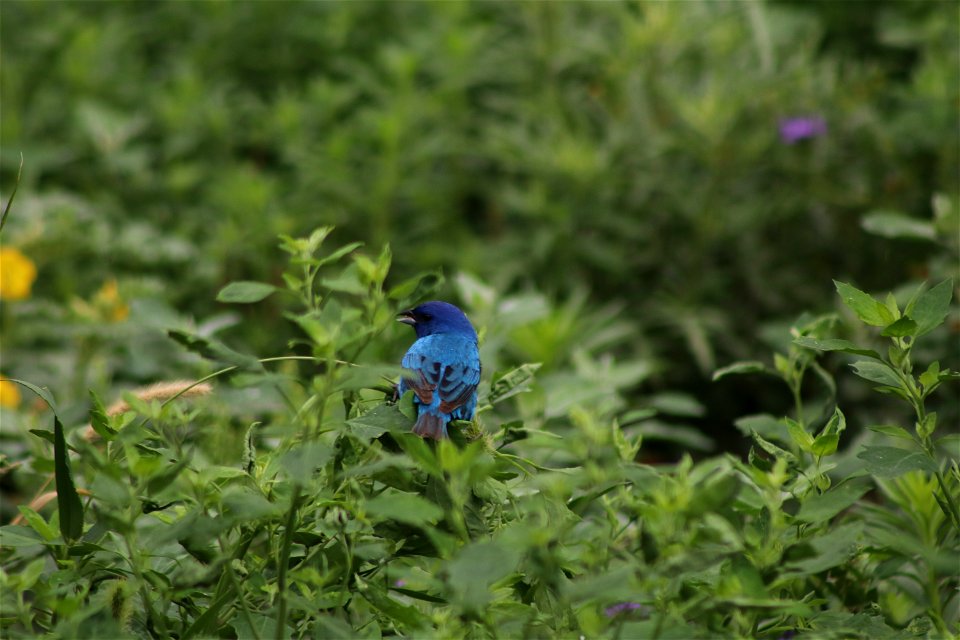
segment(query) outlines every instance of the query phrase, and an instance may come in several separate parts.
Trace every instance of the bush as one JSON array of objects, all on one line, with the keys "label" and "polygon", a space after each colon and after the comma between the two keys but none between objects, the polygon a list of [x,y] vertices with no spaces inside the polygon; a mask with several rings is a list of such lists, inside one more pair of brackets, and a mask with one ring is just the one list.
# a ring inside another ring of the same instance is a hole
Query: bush
[{"label": "bush", "polygon": [[[0,247],[2,632],[15,637],[443,635],[667,637],[942,637],[957,632],[957,448],[960,396],[940,391],[959,367],[957,306],[950,303],[960,257],[955,103],[958,24],[936,3],[814,4],[772,0],[764,3],[27,3],[3,3],[0,179],[7,188]],[[395,310],[433,297],[457,301],[481,330],[481,414],[438,447],[409,436],[410,400],[392,401],[399,357],[412,338],[392,322]]]},{"label": "bush", "polygon": [[[847,284],[836,283],[843,302],[866,324],[881,326],[890,344],[889,359],[870,348],[830,336],[837,317],[822,316],[794,329],[789,355],[777,355],[775,372],[751,362],[732,365],[717,375],[762,371],[784,379],[798,400],[794,418],[752,420],[743,425],[755,442],[747,463],[730,454],[658,467],[637,463],[643,435],[612,418],[616,404],[585,402],[569,409],[570,425],[562,439],[525,419],[522,399],[536,369],[528,365],[497,373],[482,391],[478,423],[458,422],[452,438],[435,444],[412,434],[411,393],[394,405],[389,384],[398,370],[371,357],[399,307],[426,294],[439,283],[428,273],[386,290],[390,250],[370,258],[351,245],[325,252],[326,228],[280,244],[292,257],[283,278],[299,307],[286,314],[302,331],[309,355],[260,359],[234,351],[213,338],[176,330],[171,336],[209,362],[210,374],[191,384],[176,383],[133,395],[108,411],[94,394],[89,428],[65,429],[49,392],[25,383],[53,409],[53,432],[34,429],[28,473],[51,476],[59,507],[49,518],[38,513],[43,497],[20,509],[25,524],[2,526],[5,631],[13,636],[346,637],[419,634],[472,637],[594,635],[637,637],[779,637],[808,633],[820,637],[942,637],[958,629],[955,560],[960,543],[960,454],[957,436],[935,437],[936,418],[927,401],[942,383],[960,378],[934,361],[917,377],[911,355],[916,340],[941,325],[948,313],[953,284],[948,281],[916,294],[904,305],[875,299]],[[879,443],[837,452],[847,419],[838,407],[811,418],[797,391],[806,373],[815,372],[832,392],[836,385],[816,360],[825,350],[855,354],[854,373],[909,403],[917,415],[912,429],[886,424],[871,428]],[[263,283],[241,282],[223,288],[219,300],[252,304],[283,292]],[[570,373],[581,387],[605,383],[592,373]],[[191,406],[187,395],[209,395],[211,380],[218,384],[210,400]],[[243,427],[242,417],[253,411],[263,418]]]}]

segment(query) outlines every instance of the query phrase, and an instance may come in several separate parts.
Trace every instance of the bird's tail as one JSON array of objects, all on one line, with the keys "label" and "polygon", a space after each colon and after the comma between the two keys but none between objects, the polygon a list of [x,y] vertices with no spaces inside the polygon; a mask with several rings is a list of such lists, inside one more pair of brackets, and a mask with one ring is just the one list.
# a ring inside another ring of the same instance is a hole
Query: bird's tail
[{"label": "bird's tail", "polygon": [[442,416],[423,412],[419,416],[413,428],[413,433],[425,438],[431,438],[436,440],[440,440],[447,437],[446,422]]}]

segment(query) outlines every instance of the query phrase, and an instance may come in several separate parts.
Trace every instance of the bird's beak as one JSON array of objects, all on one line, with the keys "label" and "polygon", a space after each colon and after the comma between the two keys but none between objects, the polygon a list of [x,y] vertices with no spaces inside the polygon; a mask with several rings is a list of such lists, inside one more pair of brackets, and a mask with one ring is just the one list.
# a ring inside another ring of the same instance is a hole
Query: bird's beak
[{"label": "bird's beak", "polygon": [[410,325],[415,325],[416,323],[412,310],[406,310],[399,313],[397,319],[398,322]]}]

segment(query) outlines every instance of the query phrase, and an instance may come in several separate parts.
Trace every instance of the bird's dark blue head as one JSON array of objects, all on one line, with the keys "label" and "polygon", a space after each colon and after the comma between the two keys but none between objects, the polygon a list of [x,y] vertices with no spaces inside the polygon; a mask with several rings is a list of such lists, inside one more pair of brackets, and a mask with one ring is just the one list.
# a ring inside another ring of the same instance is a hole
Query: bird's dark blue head
[{"label": "bird's dark blue head", "polygon": [[476,333],[469,320],[459,308],[451,304],[440,301],[430,301],[408,310],[401,312],[397,318],[401,322],[413,326],[418,338],[441,333],[454,333],[471,336],[476,340]]}]

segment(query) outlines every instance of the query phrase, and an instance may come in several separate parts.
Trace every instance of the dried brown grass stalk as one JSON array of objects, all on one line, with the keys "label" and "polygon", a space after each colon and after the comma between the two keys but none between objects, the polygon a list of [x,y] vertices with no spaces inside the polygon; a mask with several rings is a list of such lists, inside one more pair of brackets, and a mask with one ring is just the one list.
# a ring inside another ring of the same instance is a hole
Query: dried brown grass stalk
[{"label": "dried brown grass stalk", "polygon": [[[212,392],[212,385],[205,382],[198,383],[190,380],[177,380],[156,383],[152,385],[133,390],[131,394],[141,400],[148,402],[156,400],[164,401],[176,398],[190,398],[208,395]],[[131,408],[124,399],[118,399],[105,410],[109,418],[125,412]],[[95,430],[88,424],[83,434],[85,439],[92,441],[99,437]]]}]

